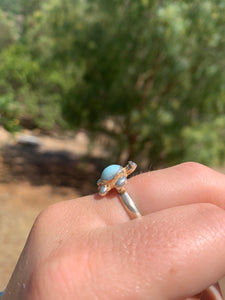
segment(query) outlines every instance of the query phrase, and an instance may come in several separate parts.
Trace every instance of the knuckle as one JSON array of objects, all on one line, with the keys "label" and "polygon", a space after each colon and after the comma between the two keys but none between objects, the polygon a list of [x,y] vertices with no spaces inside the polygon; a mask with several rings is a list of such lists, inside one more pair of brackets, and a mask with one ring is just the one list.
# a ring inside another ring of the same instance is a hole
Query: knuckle
[{"label": "knuckle", "polygon": [[[203,192],[210,192],[211,182],[213,181],[212,170],[208,167],[202,164],[195,162],[187,162],[177,166],[180,173],[185,174],[189,179],[190,177],[191,182],[196,186]],[[206,195],[207,197],[210,195]]]},{"label": "knuckle", "polygon": [[65,206],[63,202],[59,203],[57,203],[49,206],[39,213],[32,227],[31,232],[31,236],[32,236],[34,240],[39,237],[42,236],[50,235],[51,232],[56,232],[59,227],[59,225],[65,217],[66,212],[65,210]]},{"label": "knuckle", "polygon": [[206,166],[202,164],[195,162],[186,162],[179,165],[178,164],[178,168],[180,168],[182,172],[186,172],[184,173],[197,177],[201,177],[207,173],[208,173],[209,168]]},{"label": "knuckle", "polygon": [[202,199],[205,199],[205,202],[214,203],[220,203],[216,200],[220,198],[219,192],[220,186],[221,188],[221,183],[219,175],[216,171],[206,166],[199,163],[193,162],[187,162],[177,166],[177,168],[178,172],[186,175],[186,178],[190,179],[189,180],[189,186],[196,190],[198,193],[198,197],[200,197],[202,203]]},{"label": "knuckle", "polygon": [[43,226],[45,227],[48,223],[49,225],[49,221],[53,219],[58,215],[59,211],[58,204],[54,204],[46,208],[42,211],[40,213],[37,217],[34,224],[34,227],[38,227],[38,228]]}]

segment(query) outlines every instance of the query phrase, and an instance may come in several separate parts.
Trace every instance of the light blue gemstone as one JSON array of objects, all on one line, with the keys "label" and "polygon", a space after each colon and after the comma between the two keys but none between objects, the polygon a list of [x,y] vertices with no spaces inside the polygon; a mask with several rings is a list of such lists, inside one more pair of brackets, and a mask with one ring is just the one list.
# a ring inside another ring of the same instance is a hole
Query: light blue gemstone
[{"label": "light blue gemstone", "polygon": [[104,169],[101,175],[101,179],[104,180],[110,180],[123,169],[122,168],[120,165],[113,164],[109,166]]}]

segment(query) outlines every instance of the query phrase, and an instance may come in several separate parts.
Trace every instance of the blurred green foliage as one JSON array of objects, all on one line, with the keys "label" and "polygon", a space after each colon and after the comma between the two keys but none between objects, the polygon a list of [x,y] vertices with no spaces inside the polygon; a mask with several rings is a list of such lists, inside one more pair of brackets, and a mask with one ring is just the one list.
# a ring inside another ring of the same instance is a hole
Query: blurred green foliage
[{"label": "blurred green foliage", "polygon": [[12,132],[18,130],[19,128],[19,121],[17,118],[18,110],[18,106],[14,103],[10,97],[10,95],[5,95],[7,96],[0,96],[0,117],[1,123],[7,130]]},{"label": "blurred green foliage", "polygon": [[9,0],[0,0],[0,7],[3,11],[8,13],[19,14],[20,10],[21,5],[20,7],[21,0],[7,1]]},{"label": "blurred green foliage", "polygon": [[[30,118],[35,126],[48,129],[63,128],[77,129],[84,128],[93,136],[102,133],[110,137],[111,142],[107,144],[111,159],[120,161],[130,159],[149,162],[154,166],[167,165],[186,160],[194,160],[209,164],[222,164],[225,159],[225,70],[225,2],[221,0],[186,1],[132,0],[80,0],[16,1],[16,6],[10,6],[7,1],[0,0],[1,14],[5,16],[1,21],[12,37],[8,40],[0,35],[4,45],[0,47],[0,86],[1,96],[18,108],[8,115],[0,119],[0,123],[7,127],[7,117],[10,123],[16,111],[17,119]],[[113,126],[106,126],[111,119]],[[12,106],[8,105],[9,112]]]},{"label": "blurred green foliage", "polygon": [[9,16],[9,14],[5,12],[0,9],[0,29],[1,27],[0,36],[0,52],[11,44],[15,42],[18,37],[18,32],[16,28],[16,23],[13,18]]}]

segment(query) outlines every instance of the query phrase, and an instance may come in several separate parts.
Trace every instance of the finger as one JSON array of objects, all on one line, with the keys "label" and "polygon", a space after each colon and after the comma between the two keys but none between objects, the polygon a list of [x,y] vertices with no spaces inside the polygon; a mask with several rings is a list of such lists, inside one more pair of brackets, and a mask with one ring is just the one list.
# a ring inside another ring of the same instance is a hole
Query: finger
[{"label": "finger", "polygon": [[200,300],[224,300],[224,299],[221,292],[219,284],[214,284],[212,285],[201,293],[201,295]]},{"label": "finger", "polygon": [[[225,209],[225,177],[224,175],[202,165],[195,163],[185,163],[173,167],[152,172],[141,174],[128,180],[127,186],[127,190],[136,203],[136,204],[143,215],[167,208],[194,203],[212,203]],[[102,198],[96,194],[69,201],[58,203],[46,211],[50,211],[55,216],[57,221],[51,226],[53,233],[59,221],[67,228],[63,232],[70,232],[71,227],[75,231],[80,231],[80,227],[90,229],[101,227],[107,225],[117,224],[129,221],[129,217],[120,202],[117,191],[112,191],[107,196]],[[47,215],[45,210],[44,216]],[[51,220],[55,219],[50,216]]]},{"label": "finger", "polygon": [[[184,299],[199,293],[222,277],[225,273],[225,258],[224,254],[225,244],[225,212],[216,206],[208,204],[195,204],[186,206],[172,208],[157,212],[137,220],[105,228],[97,238],[95,237],[90,253],[91,269],[94,279],[87,283],[94,289],[93,284],[104,294],[107,299],[140,299],[169,300]],[[122,296],[117,298],[112,292]]]},{"label": "finger", "polygon": [[[225,176],[203,165],[196,163],[185,163],[173,167],[146,173],[135,176],[128,180],[126,188],[131,197],[136,204],[142,215],[146,215],[153,212],[167,208],[194,203],[212,203],[225,209]],[[88,212],[100,218],[103,223],[110,224],[120,223],[129,220],[129,217],[122,206],[117,192],[115,190],[110,192],[107,196],[103,197],[98,196],[98,194],[81,198],[83,207],[88,207]]]},{"label": "finger", "polygon": [[165,208],[199,202],[206,202],[215,204],[218,206],[225,208],[225,178],[224,174],[219,173],[203,165],[196,163],[185,163],[173,167],[143,174],[130,179],[128,183],[127,188],[130,194],[138,203],[140,210],[145,214],[153,211],[157,211]]}]

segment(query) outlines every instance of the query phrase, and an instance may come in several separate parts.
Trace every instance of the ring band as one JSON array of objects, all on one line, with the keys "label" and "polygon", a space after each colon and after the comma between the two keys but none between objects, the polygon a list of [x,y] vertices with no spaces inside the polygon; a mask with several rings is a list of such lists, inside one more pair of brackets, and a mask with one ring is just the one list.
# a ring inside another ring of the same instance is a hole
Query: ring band
[{"label": "ring band", "polygon": [[109,166],[104,169],[101,175],[101,178],[100,178],[97,183],[100,196],[105,196],[111,189],[115,188],[117,191],[119,195],[119,197],[124,208],[131,219],[137,218],[141,218],[141,214],[130,196],[126,191],[125,187],[127,180],[128,175],[129,175],[135,170],[137,166],[135,162],[129,161],[127,165],[124,168],[119,165],[114,164]]}]

